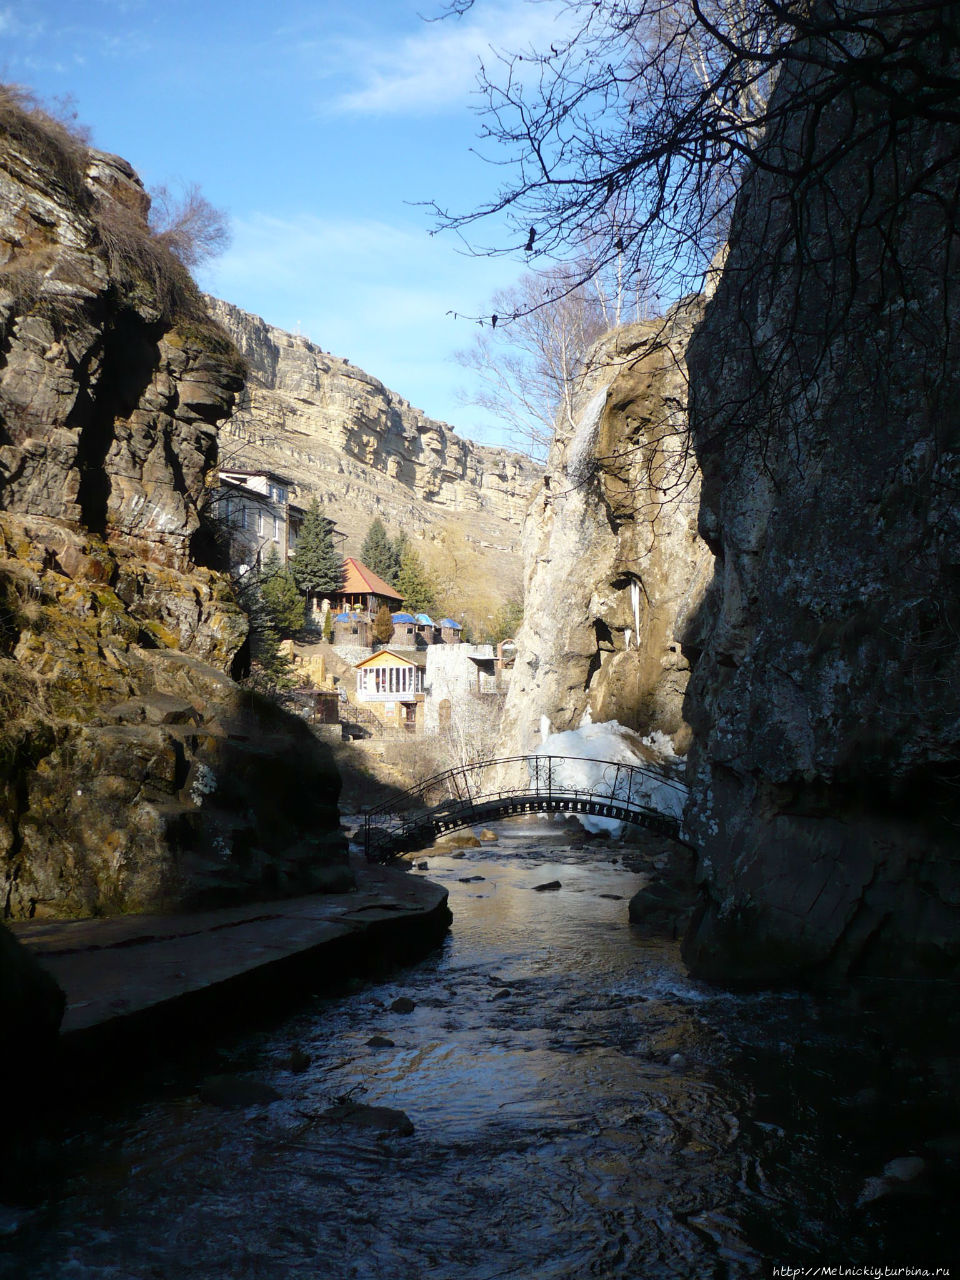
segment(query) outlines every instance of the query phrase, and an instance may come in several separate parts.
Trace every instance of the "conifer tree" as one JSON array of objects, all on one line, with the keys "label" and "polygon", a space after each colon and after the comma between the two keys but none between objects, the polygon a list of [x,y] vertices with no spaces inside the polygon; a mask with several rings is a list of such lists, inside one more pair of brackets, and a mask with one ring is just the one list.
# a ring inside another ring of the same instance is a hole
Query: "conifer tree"
[{"label": "conifer tree", "polygon": [[306,513],[298,536],[297,545],[290,562],[290,568],[299,590],[306,595],[329,596],[339,591],[343,585],[345,574],[343,560],[335,548],[332,535],[335,523],[322,513],[318,502],[314,497]]},{"label": "conifer tree", "polygon": [[394,633],[394,626],[390,610],[386,604],[382,604],[377,613],[374,620],[372,630],[373,640],[382,645],[388,644]]},{"label": "conifer tree", "polygon": [[281,637],[287,637],[303,628],[305,612],[305,601],[290,570],[279,566],[278,558],[278,566],[270,572],[261,571],[260,590],[264,605],[270,617],[271,623]]},{"label": "conifer tree", "polygon": [[393,552],[393,545],[381,520],[377,517],[372,522],[368,530],[361,548],[360,556],[361,562],[379,576],[392,583],[396,567]]},{"label": "conifer tree", "polygon": [[280,652],[280,637],[264,600],[258,573],[248,573],[237,583],[237,597],[241,608],[248,616],[251,671],[246,682],[252,687],[266,693],[275,694],[293,687],[292,665],[287,657]]},{"label": "conifer tree", "polygon": [[271,542],[259,570],[259,577],[261,586],[284,568],[276,543]]},{"label": "conifer tree", "polygon": [[436,610],[437,604],[432,585],[419,555],[412,546],[407,545],[404,551],[395,585],[397,590],[402,596],[404,608],[412,613],[425,613],[431,615]]},{"label": "conifer tree", "polygon": [[408,547],[408,541],[405,533],[400,532],[397,537],[389,542],[389,574],[385,575],[387,581],[396,586],[401,569],[403,557]]}]

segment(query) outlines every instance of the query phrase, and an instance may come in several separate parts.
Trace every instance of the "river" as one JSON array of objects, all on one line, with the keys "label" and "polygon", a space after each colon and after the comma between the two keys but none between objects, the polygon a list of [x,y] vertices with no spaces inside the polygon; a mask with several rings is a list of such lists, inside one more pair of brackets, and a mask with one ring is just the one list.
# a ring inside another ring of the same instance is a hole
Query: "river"
[{"label": "river", "polygon": [[[948,1263],[960,1151],[949,1043],[897,1044],[862,999],[821,1001],[795,993],[735,996],[707,988],[686,977],[673,940],[644,940],[627,924],[627,900],[640,884],[636,860],[619,845],[571,846],[561,826],[502,823],[499,843],[452,856],[428,854],[430,876],[448,886],[455,924],[443,948],[417,965],[321,998],[282,1023],[219,1046],[215,1058],[170,1070],[156,1082],[41,1140],[25,1163],[20,1193],[0,1210],[0,1276],[39,1280],[457,1280],[771,1276],[773,1266],[875,1267]],[[411,1136],[332,1126],[320,1114],[343,1099],[400,1108],[416,1126]],[[229,1109],[199,1099],[202,1071],[266,1082],[282,1096],[271,1104]],[[891,1160],[912,1159],[909,1179],[878,1181]],[[414,1002],[409,1013],[390,1009],[399,996]],[[562,888],[537,893],[536,886],[556,879]]]}]

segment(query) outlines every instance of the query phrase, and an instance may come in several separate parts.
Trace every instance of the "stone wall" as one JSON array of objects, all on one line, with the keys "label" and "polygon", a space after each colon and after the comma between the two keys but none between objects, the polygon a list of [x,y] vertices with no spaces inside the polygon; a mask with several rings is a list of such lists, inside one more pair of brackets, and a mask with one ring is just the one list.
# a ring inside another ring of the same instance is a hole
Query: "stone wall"
[{"label": "stone wall", "polygon": [[[424,728],[426,732],[434,733],[445,727],[468,707],[471,715],[482,714],[484,704],[488,707],[488,714],[492,719],[500,709],[496,702],[483,700],[497,697],[506,691],[507,681],[498,676],[479,669],[473,658],[489,663],[495,656],[493,646],[461,643],[456,645],[436,645],[426,649]],[[446,724],[442,723],[440,708],[442,701],[447,703]]]}]

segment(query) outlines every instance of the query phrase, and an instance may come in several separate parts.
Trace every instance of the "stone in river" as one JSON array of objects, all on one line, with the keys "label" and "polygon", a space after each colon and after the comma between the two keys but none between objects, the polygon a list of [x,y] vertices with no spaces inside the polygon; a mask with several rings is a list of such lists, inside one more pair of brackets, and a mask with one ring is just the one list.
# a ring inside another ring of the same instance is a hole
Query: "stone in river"
[{"label": "stone in river", "polygon": [[491,829],[485,828],[479,832],[479,841],[486,843],[494,843],[499,841],[499,837],[497,833]]},{"label": "stone in river", "polygon": [[484,881],[485,877],[481,875],[476,875],[472,876],[459,878],[459,883],[472,883]]},{"label": "stone in river", "polygon": [[415,1002],[407,996],[401,996],[392,1002],[389,1007],[392,1012],[404,1014],[412,1012],[416,1006]]},{"label": "stone in river", "polygon": [[481,843],[478,837],[471,831],[456,831],[439,836],[435,842],[435,847],[441,847],[451,845],[462,848],[478,848]]},{"label": "stone in river", "polygon": [[379,1133],[395,1133],[401,1136],[413,1135],[414,1126],[411,1120],[403,1111],[393,1108],[356,1103],[342,1103],[329,1108],[322,1113],[322,1118],[334,1123],[360,1128],[371,1129]]},{"label": "stone in river", "polygon": [[512,995],[510,988],[504,988],[499,990],[491,996],[491,1000],[498,1000],[506,998]]},{"label": "stone in river", "polygon": [[203,1082],[198,1092],[202,1101],[211,1105],[227,1108],[244,1108],[254,1106],[265,1106],[280,1099],[281,1095],[270,1086],[261,1082],[246,1080],[227,1075],[211,1076]]},{"label": "stone in river", "polygon": [[387,1037],[379,1035],[375,1035],[366,1041],[367,1047],[380,1048],[395,1047],[395,1042],[391,1039]]},{"label": "stone in river", "polygon": [[928,1190],[924,1176],[928,1168],[927,1161],[914,1155],[894,1158],[885,1165],[882,1176],[867,1178],[857,1199],[856,1205],[859,1209],[876,1201],[893,1197],[921,1195]]},{"label": "stone in river", "polygon": [[555,880],[554,881],[546,882],[536,886],[533,886],[533,891],[538,892],[552,891],[562,889],[561,881]]},{"label": "stone in river", "polygon": [[307,1070],[311,1061],[310,1057],[298,1046],[292,1049],[286,1062],[287,1069],[295,1073],[301,1073]]}]

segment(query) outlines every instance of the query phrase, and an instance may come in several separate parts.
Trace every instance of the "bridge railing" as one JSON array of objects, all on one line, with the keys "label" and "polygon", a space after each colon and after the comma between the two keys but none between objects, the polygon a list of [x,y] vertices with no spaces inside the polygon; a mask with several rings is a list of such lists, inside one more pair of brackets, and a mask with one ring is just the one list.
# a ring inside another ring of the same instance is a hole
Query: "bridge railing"
[{"label": "bridge railing", "polygon": [[454,766],[364,813],[364,841],[368,857],[379,858],[378,850],[394,849],[406,833],[426,835],[445,829],[454,829],[490,815],[491,808],[508,807],[507,801],[527,802],[531,808],[559,808],[594,811],[599,803],[612,816],[651,816],[679,829],[688,789],[681,782],[651,768],[614,761],[551,755],[525,755]]}]

